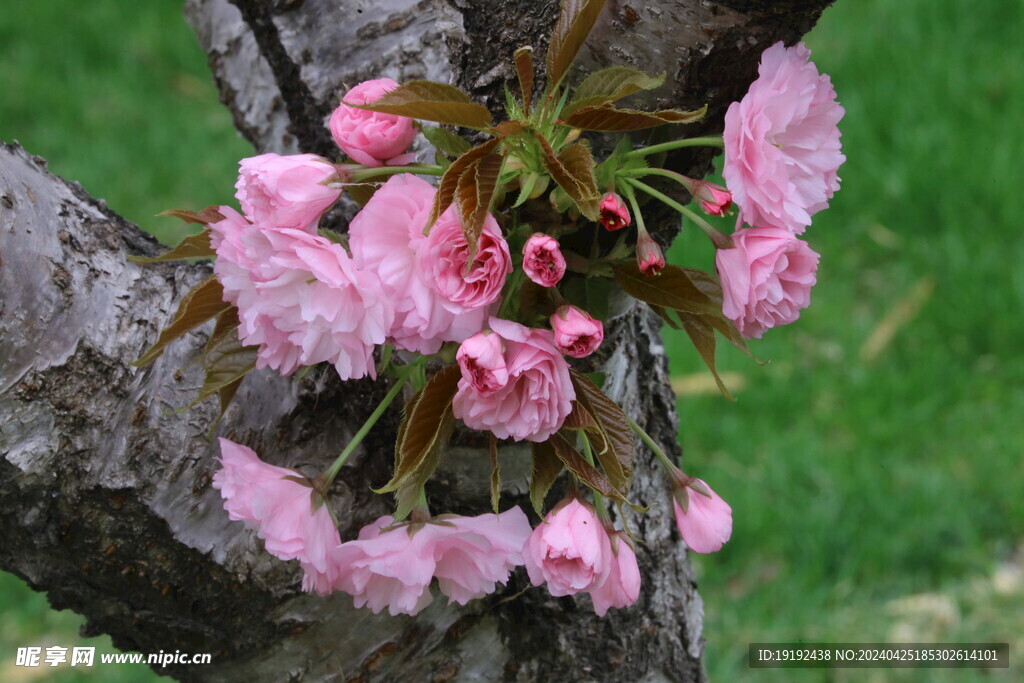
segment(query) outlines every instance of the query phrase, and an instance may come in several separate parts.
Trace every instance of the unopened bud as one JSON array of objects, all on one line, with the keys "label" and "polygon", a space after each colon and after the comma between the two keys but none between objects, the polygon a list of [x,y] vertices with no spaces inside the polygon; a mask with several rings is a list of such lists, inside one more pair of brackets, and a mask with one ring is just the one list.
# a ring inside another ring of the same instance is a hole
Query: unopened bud
[{"label": "unopened bud", "polygon": [[636,254],[638,266],[642,273],[646,275],[659,275],[666,265],[666,261],[662,250],[655,240],[651,237],[647,231],[642,229],[639,233],[636,249]]}]

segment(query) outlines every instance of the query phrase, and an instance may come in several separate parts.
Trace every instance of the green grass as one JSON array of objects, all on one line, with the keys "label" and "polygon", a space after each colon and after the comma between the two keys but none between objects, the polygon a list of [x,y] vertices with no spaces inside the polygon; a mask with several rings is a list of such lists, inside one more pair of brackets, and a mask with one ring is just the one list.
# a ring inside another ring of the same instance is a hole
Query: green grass
[{"label": "green grass", "polygon": [[[1024,18],[1021,3],[966,0],[839,0],[808,40],[819,68],[831,75],[845,107],[843,188],[804,236],[823,255],[813,304],[796,324],[773,331],[751,348],[772,363],[759,367],[732,349],[722,349],[722,368],[743,377],[734,405],[710,394],[684,395],[679,403],[688,470],[708,480],[734,507],[735,535],[721,553],[694,558],[706,607],[707,667],[713,680],[826,680],[822,671],[748,671],[745,662],[747,643],[768,641],[1007,640],[1022,652],[1024,592],[1019,570],[1024,552],[1024,435],[1012,416],[1024,414],[1024,361],[1017,341],[1024,337],[1024,241],[1018,236],[1024,76],[1019,57]],[[181,232],[177,221],[152,216],[170,207],[195,208],[231,201],[236,160],[252,150],[237,137],[210,81],[203,56],[180,16],[180,2],[53,1],[9,4],[0,20],[0,139],[18,139],[63,176],[80,181],[92,193],[167,242]],[[43,597],[4,574],[0,678],[7,680],[16,647],[39,643],[73,645],[79,616],[49,611]],[[926,291],[933,288],[872,361],[861,359],[862,346],[886,315],[916,288]],[[712,254],[698,231],[688,230],[671,252],[674,262],[710,269]],[[685,340],[669,335],[674,375],[705,373]],[[987,676],[915,674],[876,670],[874,680],[979,680]],[[846,670],[827,680],[864,680],[864,671]],[[139,677],[127,667],[105,667],[95,673]],[[92,639],[100,651],[114,651],[107,639]]]},{"label": "green grass", "polygon": [[[1024,304],[1024,241],[1018,236],[1021,173],[1014,152],[1024,149],[1018,113],[1024,104],[1024,72],[1014,58],[1024,26],[1021,4],[918,0],[863,0],[836,3],[808,40],[820,69],[830,74],[848,113],[841,125],[847,162],[841,172],[843,188],[804,236],[823,255],[812,305],[796,324],[772,331],[750,348],[771,363],[760,367],[728,348],[721,365],[746,380],[734,405],[714,395],[681,396],[682,438],[691,472],[708,480],[734,506],[734,538],[720,554],[697,558],[706,610],[707,666],[713,680],[734,680],[744,674],[747,642],[795,640],[868,641],[891,639],[902,627],[889,602],[918,592],[943,596],[959,607],[960,617],[932,634],[939,640],[1019,640],[1024,628],[1021,585],[978,606],[970,593],[1003,563],[1019,564],[1024,525],[1024,434],[1013,416],[1024,414],[1024,360],[1020,352]],[[935,287],[872,362],[861,359],[861,348],[879,322],[918,285]],[[692,229],[671,251],[675,261],[710,266],[712,255]],[[700,362],[684,340],[673,334],[669,346],[676,374],[701,373]],[[821,672],[767,671],[758,676],[766,680],[821,680]]]}]

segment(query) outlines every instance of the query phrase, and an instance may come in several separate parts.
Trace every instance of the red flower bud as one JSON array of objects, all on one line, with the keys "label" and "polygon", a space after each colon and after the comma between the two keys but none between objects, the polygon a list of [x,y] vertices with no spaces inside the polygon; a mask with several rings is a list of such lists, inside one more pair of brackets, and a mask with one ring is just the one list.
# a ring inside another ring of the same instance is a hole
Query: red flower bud
[{"label": "red flower bud", "polygon": [[732,205],[732,194],[725,188],[716,184],[702,181],[694,181],[692,191],[694,197],[700,201],[703,210],[709,214],[723,217]]},{"label": "red flower bud", "polygon": [[625,204],[617,194],[613,193],[607,193],[599,205],[600,215],[599,220],[606,229],[610,231],[619,230],[631,224],[631,218],[629,212]]},{"label": "red flower bud", "polygon": [[640,230],[636,250],[636,254],[638,266],[642,273],[646,275],[656,275],[660,274],[666,264],[664,255],[660,247],[657,243],[649,234],[646,230]]}]

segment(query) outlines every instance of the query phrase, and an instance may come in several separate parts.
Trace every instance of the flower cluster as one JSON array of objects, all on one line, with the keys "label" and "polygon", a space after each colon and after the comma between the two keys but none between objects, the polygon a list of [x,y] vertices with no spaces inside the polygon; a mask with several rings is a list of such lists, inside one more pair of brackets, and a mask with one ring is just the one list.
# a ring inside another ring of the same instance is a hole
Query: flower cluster
[{"label": "flower cluster", "polygon": [[[732,535],[732,509],[703,480],[685,474],[579,363],[600,361],[615,292],[643,301],[667,323],[685,328],[714,373],[715,329],[736,344],[796,319],[809,302],[819,258],[799,237],[838,188],[837,168],[843,162],[836,125],[843,114],[827,76],[820,76],[803,44],[788,48],[779,43],[764,51],[758,78],[726,115],[723,135],[636,146],[627,135],[598,163],[580,131],[630,130],[697,120],[702,112],[620,110],[612,104],[623,92],[653,87],[661,80],[618,66],[613,78],[588,77],[587,96],[574,101],[556,72],[535,107],[525,79],[519,100],[509,95],[508,121],[494,126],[490,112],[448,85],[419,81],[403,85],[385,78],[364,82],[345,93],[328,122],[341,159],[265,154],[241,160],[236,195],[242,212],[223,205],[190,217],[205,224],[216,280],[183,302],[174,330],[210,320],[210,290],[224,299],[205,357],[210,392],[234,387],[251,365],[289,375],[304,367],[329,362],[342,380],[387,377],[392,383],[383,401],[331,465],[316,477],[263,463],[248,447],[221,438],[221,466],[212,479],[230,519],[256,526],[269,554],[300,563],[307,592],[348,592],[358,607],[414,615],[433,601],[432,583],[453,604],[491,595],[522,565],[531,583],[557,597],[587,593],[598,616],[641,600],[641,575],[633,538],[624,530],[638,436],[663,466],[676,523],[685,546],[697,553],[717,552]],[[361,528],[356,539],[343,541],[330,511],[330,485],[367,432],[403,391],[406,401],[395,450],[394,476],[378,492],[395,494],[395,512]],[[424,487],[459,424],[485,434],[490,446],[493,513],[472,517],[430,514]],[[641,199],[660,201],[704,230],[715,246],[717,277],[668,263],[660,244],[646,227]],[[540,519],[534,528],[518,505],[499,513],[501,492],[498,450],[508,441],[528,444],[533,462],[529,496]],[[658,154],[697,144],[724,148],[726,188],[648,164]],[[679,183],[707,216],[723,217],[737,209],[740,227],[727,237],[700,215],[651,184],[652,179]],[[417,124],[410,118],[479,129],[492,137],[474,146],[438,128]],[[438,150],[437,164],[417,164],[409,146],[421,131]],[[568,3],[562,15],[576,50],[590,27]],[[346,225],[332,207],[347,190],[362,206]],[[566,471],[563,498],[544,514],[545,496]],[[202,255],[195,240],[167,258]],[[419,176],[441,176],[437,186]]]}]

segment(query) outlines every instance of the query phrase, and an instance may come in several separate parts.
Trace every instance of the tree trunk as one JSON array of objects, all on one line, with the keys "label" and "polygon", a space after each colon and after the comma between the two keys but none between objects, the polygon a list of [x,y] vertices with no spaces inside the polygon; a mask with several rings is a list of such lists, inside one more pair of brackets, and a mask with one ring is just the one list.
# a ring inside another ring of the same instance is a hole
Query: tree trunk
[{"label": "tree trunk", "polygon": [[[125,651],[213,653],[213,664],[163,669],[182,680],[702,680],[702,607],[689,562],[675,532],[667,489],[650,453],[641,449],[632,499],[652,509],[632,519],[644,581],[639,603],[597,619],[586,599],[552,598],[517,572],[503,592],[465,607],[448,606],[440,598],[416,618],[375,616],[341,593],[325,598],[300,593],[298,566],[268,556],[254,533],[229,520],[209,479],[217,467],[209,433],[217,414],[212,400],[185,411],[202,378],[191,362],[207,333],[187,334],[146,370],[130,366],[170,317],[184,291],[211,273],[207,263],[134,266],[126,255],[159,253],[159,245],[81,189],[49,174],[43,161],[14,146],[0,145],[0,566],[46,592],[55,608],[71,608],[87,616],[87,634],[107,633]],[[514,48],[530,43],[541,56],[557,11],[555,0],[277,0],[188,0],[186,10],[237,126],[258,151],[307,152],[338,156],[324,123],[345,85],[378,76],[452,81],[496,109]],[[575,69],[583,71],[618,62],[668,74],[668,85],[655,93],[658,104],[710,107],[707,119],[686,133],[720,132],[725,109],[753,80],[760,51],[780,38],[791,43],[808,31],[830,0],[610,0]],[[340,382],[329,368],[296,380],[258,371],[249,375],[216,432],[254,447],[266,461],[316,474],[330,462],[380,398],[384,382]],[[608,391],[657,441],[676,454],[677,419],[656,318],[637,305],[613,321],[600,360]],[[334,485],[331,499],[345,539],[388,509],[388,501],[368,491],[389,478],[395,416],[377,426]],[[476,514],[487,507],[487,459],[471,448],[454,448],[429,491],[433,510]],[[523,502],[526,476],[516,477],[514,449],[503,450],[507,501]],[[699,177],[711,166],[708,152],[678,156],[671,163]],[[347,213],[344,207],[330,217],[343,230]],[[668,222],[658,234],[671,239]]]}]

